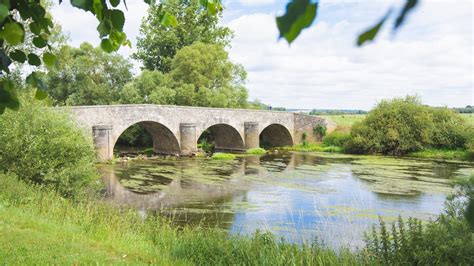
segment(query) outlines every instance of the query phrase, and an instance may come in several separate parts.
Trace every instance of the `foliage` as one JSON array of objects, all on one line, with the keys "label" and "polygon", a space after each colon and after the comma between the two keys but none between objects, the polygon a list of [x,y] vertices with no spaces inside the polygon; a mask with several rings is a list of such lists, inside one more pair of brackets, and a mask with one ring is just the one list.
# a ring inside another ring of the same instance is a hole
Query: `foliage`
[{"label": "foliage", "polygon": [[82,43],[79,48],[75,48],[68,46],[63,46],[58,53],[58,62],[55,68],[49,71],[45,78],[45,82],[49,89],[49,93],[55,105],[88,105],[107,104],[118,103],[121,91],[124,85],[132,79],[131,69],[133,64],[118,54],[109,54],[98,48],[94,48],[90,43]]},{"label": "foliage", "polygon": [[33,183],[51,186],[64,196],[74,196],[85,192],[85,188],[97,177],[94,164],[95,154],[91,139],[86,137],[86,133],[79,130],[66,113],[44,107],[33,100],[31,95],[22,97],[23,102],[27,103],[20,111],[16,112],[9,111],[0,117],[0,166],[0,171],[15,173],[19,178]]},{"label": "foliage", "polygon": [[237,157],[233,154],[229,153],[221,153],[217,152],[219,153],[214,153],[211,158],[215,160],[233,160]]},{"label": "foliage", "polygon": [[261,148],[253,148],[249,149],[245,152],[248,154],[253,154],[257,155],[264,154],[267,152],[265,149]]},{"label": "foliage", "polygon": [[199,148],[203,150],[205,152],[210,154],[214,153],[215,147],[213,143],[211,142],[206,138],[199,139],[198,148]]},{"label": "foliage", "polygon": [[470,138],[474,138],[474,130],[473,125],[469,126],[462,117],[453,111],[445,107],[443,108],[432,108],[431,111],[433,123],[433,127],[432,134],[431,138],[432,142],[431,146],[438,148],[454,149],[459,148],[464,148]]},{"label": "foliage", "polygon": [[461,149],[442,149],[430,148],[426,148],[422,150],[417,152],[408,153],[407,155],[411,157],[426,158],[430,158],[448,160],[472,160],[472,158],[470,158],[469,152],[465,150]]},{"label": "foliage", "polygon": [[183,48],[177,52],[171,63],[171,68],[169,73],[163,73],[156,71],[143,71],[141,75],[123,88],[120,103],[143,103],[168,104],[194,106],[223,107],[231,108],[242,107],[246,107],[248,94],[244,85],[246,73],[242,66],[234,64],[229,61],[228,54],[220,45],[197,42],[189,46]]},{"label": "foliage", "polygon": [[351,135],[349,133],[337,132],[332,132],[328,134],[323,138],[323,144],[326,146],[335,146],[342,147],[351,139]]},{"label": "foliage", "polygon": [[178,83],[177,86],[176,104],[181,105],[220,107],[228,107],[233,108],[246,106],[248,94],[244,86],[246,77],[246,73],[242,66],[234,64],[229,60],[227,52],[220,45],[197,42],[192,45],[183,48],[177,52],[171,63],[171,69],[170,76]]},{"label": "foliage", "polygon": [[117,141],[115,145],[123,146],[146,147],[150,147],[153,145],[153,141],[151,136],[141,125],[137,124],[135,124],[126,129],[120,136]]},{"label": "foliage", "polygon": [[143,153],[145,156],[150,157],[154,154],[154,152],[153,148],[148,148],[144,150]]},{"label": "foliage", "polygon": [[[145,69],[152,70],[157,70],[161,72],[166,73],[171,70],[171,62],[178,50],[191,45],[195,42],[201,42],[211,44],[217,44],[226,47],[230,44],[230,40],[232,37],[232,32],[229,28],[218,25],[222,14],[209,15],[208,9],[197,0],[171,0],[165,1],[159,6],[153,6],[149,8],[148,15],[142,22],[140,29],[140,34],[137,40],[137,51],[132,57],[142,62]],[[176,18],[178,24],[174,27],[170,28],[162,24],[161,13],[166,12]],[[220,4],[219,1],[207,1],[207,5],[214,3]]]},{"label": "foliage", "polygon": [[474,129],[470,126],[457,114],[446,108],[435,108],[423,105],[416,97],[408,96],[404,98],[395,98],[391,100],[383,100],[360,122],[353,125],[351,132],[352,139],[346,143],[346,150],[352,153],[379,153],[395,155],[401,155],[432,147],[446,149],[459,149],[466,148],[470,140],[474,138]]},{"label": "foliage", "polygon": [[319,125],[314,126],[313,129],[313,133],[319,135],[320,137],[324,137],[326,135],[327,129],[325,125],[317,124]]},{"label": "foliage", "polygon": [[468,221],[469,204],[472,204],[474,196],[474,175],[464,180],[457,183],[459,187],[458,192],[450,197],[446,203],[445,212],[439,216],[436,220],[424,224],[418,219],[411,218],[405,222],[400,216],[399,221],[388,226],[381,219],[379,231],[374,227],[371,233],[368,233],[366,237],[366,252],[371,260],[380,264],[397,265],[424,265],[428,264],[441,265],[471,265],[474,261],[474,227],[468,227],[473,225],[473,216]]}]

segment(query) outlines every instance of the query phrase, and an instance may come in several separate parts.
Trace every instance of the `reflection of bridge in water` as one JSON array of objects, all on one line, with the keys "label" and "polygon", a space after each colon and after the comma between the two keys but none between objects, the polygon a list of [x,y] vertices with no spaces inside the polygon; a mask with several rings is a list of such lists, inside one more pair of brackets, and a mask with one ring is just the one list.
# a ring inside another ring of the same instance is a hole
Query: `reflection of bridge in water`
[{"label": "reflection of bridge in water", "polygon": [[214,131],[216,150],[242,150],[259,147],[264,144],[269,147],[285,146],[302,143],[302,135],[306,133],[306,140],[313,143],[321,137],[313,130],[316,125],[324,125],[330,132],[335,128],[335,124],[320,117],[286,112],[239,109],[211,108],[176,106],[142,105],[112,105],[110,106],[80,106],[71,108],[73,116],[77,122],[91,132],[93,136],[98,155],[101,160],[107,160],[113,158],[113,149],[120,135],[128,128],[137,124],[142,125],[152,136],[154,152],[164,154],[192,154],[197,151],[197,142],[199,138],[206,130]]}]

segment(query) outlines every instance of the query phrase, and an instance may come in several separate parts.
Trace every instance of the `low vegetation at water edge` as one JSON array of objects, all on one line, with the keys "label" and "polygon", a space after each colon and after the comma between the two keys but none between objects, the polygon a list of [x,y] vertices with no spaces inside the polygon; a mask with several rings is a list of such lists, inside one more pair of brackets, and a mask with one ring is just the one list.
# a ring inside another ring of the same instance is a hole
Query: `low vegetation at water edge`
[{"label": "low vegetation at water edge", "polygon": [[217,160],[233,160],[237,157],[233,154],[229,153],[214,153],[211,157],[212,159]]},{"label": "low vegetation at water edge", "polygon": [[248,154],[253,154],[257,155],[264,154],[267,152],[265,149],[261,148],[253,148],[249,149],[245,152]]}]

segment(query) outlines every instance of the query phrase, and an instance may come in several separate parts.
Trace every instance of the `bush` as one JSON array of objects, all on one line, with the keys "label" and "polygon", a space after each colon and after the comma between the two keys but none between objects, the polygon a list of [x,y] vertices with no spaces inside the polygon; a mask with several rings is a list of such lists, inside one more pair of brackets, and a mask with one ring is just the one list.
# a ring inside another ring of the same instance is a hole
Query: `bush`
[{"label": "bush", "polygon": [[148,148],[144,150],[143,153],[145,156],[150,157],[154,155],[154,151],[153,148]]},{"label": "bush", "polygon": [[336,146],[343,147],[347,141],[348,142],[351,138],[351,137],[349,133],[337,132],[333,132],[331,133],[326,135],[323,139],[323,144],[326,146]]},{"label": "bush", "polygon": [[319,135],[320,137],[324,137],[326,135],[327,129],[325,125],[321,125],[319,124],[313,127],[313,133]]},{"label": "bush", "polygon": [[205,138],[204,138],[200,140],[198,144],[198,148],[202,149],[203,151],[207,153],[211,153],[212,154],[214,152],[215,148],[214,144],[210,142]]},{"label": "bush", "polygon": [[474,134],[472,126],[468,126],[465,120],[460,115],[456,113],[452,110],[447,108],[431,108],[431,112],[432,116],[433,124],[431,136],[432,141],[431,146],[438,148],[446,148],[451,149],[464,148]]},{"label": "bush", "polygon": [[422,105],[417,97],[406,96],[408,97],[381,101],[362,121],[354,124],[351,131],[351,139],[346,142],[344,147],[347,152],[354,153],[380,153],[392,155],[403,155],[407,153],[419,151],[426,148],[451,149],[469,149],[471,141],[474,137],[474,129],[458,114],[447,108],[435,108]]},{"label": "bush", "polygon": [[265,154],[267,151],[265,149],[261,148],[253,148],[249,149],[245,152],[248,154]]},{"label": "bush", "polygon": [[62,111],[46,108],[29,96],[23,96],[23,105],[18,112],[8,111],[0,116],[0,171],[14,173],[21,179],[38,184],[43,184],[54,187],[62,196],[73,196],[83,193],[85,188],[98,176],[94,165],[95,155],[91,138],[86,137],[85,133],[78,129],[69,116]]},{"label": "bush", "polygon": [[233,160],[237,157],[233,154],[227,153],[214,153],[211,158],[215,160]]}]

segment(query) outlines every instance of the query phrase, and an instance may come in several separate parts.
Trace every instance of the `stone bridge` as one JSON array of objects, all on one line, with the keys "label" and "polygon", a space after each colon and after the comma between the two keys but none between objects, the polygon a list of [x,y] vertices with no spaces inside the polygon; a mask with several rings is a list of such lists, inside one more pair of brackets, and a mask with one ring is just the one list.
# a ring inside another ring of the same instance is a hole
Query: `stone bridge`
[{"label": "stone bridge", "polygon": [[122,133],[128,128],[136,124],[142,125],[153,138],[153,148],[156,153],[190,155],[196,152],[198,139],[207,129],[213,132],[216,149],[223,150],[244,150],[259,147],[263,144],[268,147],[273,147],[297,144],[302,142],[304,132],[308,142],[314,142],[320,139],[317,133],[312,132],[315,125],[324,125],[330,131],[334,130],[336,125],[320,117],[287,112],[240,109],[209,108],[199,107],[148,105],[109,105],[105,106],[86,106],[70,107],[71,112],[78,124],[91,132],[97,151],[100,160],[108,160],[113,158],[113,152],[115,144]]}]

